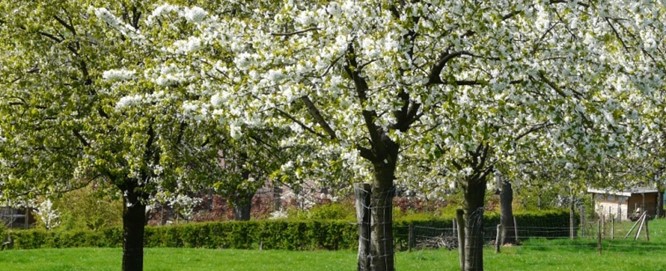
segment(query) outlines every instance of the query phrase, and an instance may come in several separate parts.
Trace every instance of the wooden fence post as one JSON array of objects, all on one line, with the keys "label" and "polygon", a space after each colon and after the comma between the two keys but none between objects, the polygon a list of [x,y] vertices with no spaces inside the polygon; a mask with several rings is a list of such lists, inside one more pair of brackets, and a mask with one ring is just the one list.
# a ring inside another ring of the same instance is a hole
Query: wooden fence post
[{"label": "wooden fence post", "polygon": [[646,213],[645,222],[646,237],[647,241],[651,240],[649,238],[649,229],[648,225],[649,219],[648,220],[647,215]]},{"label": "wooden fence post", "polygon": [[495,244],[495,253],[499,253],[500,252],[500,248],[502,244],[502,225],[501,223],[497,225],[497,230]]},{"label": "wooden fence post", "polygon": [[605,237],[605,215],[603,214],[600,215],[601,230],[602,238]]},{"label": "wooden fence post", "polygon": [[514,231],[516,244],[519,244],[520,242],[519,240],[518,227],[517,223],[516,218],[517,217],[513,216],[514,224]]},{"label": "wooden fence post", "polygon": [[359,271],[370,271],[371,265],[370,252],[371,220],[370,204],[371,204],[371,184],[355,184],[354,186],[355,194],[357,219],[359,234],[358,262],[357,269]]},{"label": "wooden fence post", "polygon": [[462,209],[457,209],[456,212],[456,216],[458,229],[458,241],[459,255],[460,265],[461,271],[465,270],[465,230],[464,231],[466,221],[464,219],[464,210]]},{"label": "wooden fence post", "polygon": [[584,205],[581,205],[580,220],[579,224],[580,229],[580,233],[581,237],[585,237],[585,227],[586,223],[585,218],[585,209]]},{"label": "wooden fence post", "polygon": [[598,245],[598,249],[600,256],[602,253],[602,237],[601,233],[602,229],[602,222],[600,219],[598,222],[598,230],[597,235]]},{"label": "wooden fence post", "polygon": [[570,239],[572,239],[572,241],[575,237],[575,203],[572,198],[570,203],[569,216],[569,227],[570,225],[569,231]]},{"label": "wooden fence post", "polygon": [[611,240],[614,240],[614,234],[615,230],[614,225],[615,224],[614,221],[615,217],[613,215],[611,218]]},{"label": "wooden fence post", "polygon": [[639,220],[640,224],[639,226],[636,234],[634,240],[637,240],[639,237],[645,223],[645,219],[647,214],[647,211],[646,211],[640,216]]},{"label": "wooden fence post", "polygon": [[414,226],[413,222],[410,222],[408,230],[409,230],[408,235],[408,251],[410,251],[410,253],[415,246],[415,243]]}]

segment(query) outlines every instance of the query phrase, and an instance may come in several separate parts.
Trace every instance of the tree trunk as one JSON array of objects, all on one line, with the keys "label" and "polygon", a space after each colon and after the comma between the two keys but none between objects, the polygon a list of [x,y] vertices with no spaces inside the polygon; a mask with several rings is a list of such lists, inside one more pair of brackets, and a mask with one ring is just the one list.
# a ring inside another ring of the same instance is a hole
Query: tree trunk
[{"label": "tree trunk", "polygon": [[466,184],[464,188],[464,192],[465,204],[464,208],[465,230],[465,262],[464,266],[466,271],[483,271],[483,219],[485,195],[487,184],[485,175],[481,176],[473,175],[466,179]]},{"label": "tree trunk", "polygon": [[515,225],[514,224],[512,208],[513,195],[513,191],[512,186],[510,182],[506,180],[502,180],[501,184],[500,201],[500,211],[501,213],[500,222],[502,226],[502,232],[501,234],[502,238],[500,244],[516,244],[516,240],[514,232]]},{"label": "tree trunk", "polygon": [[251,212],[252,200],[254,194],[246,193],[248,194],[239,194],[234,197],[230,202],[233,208],[234,218],[236,220],[242,221],[246,221],[250,220],[251,216]]},{"label": "tree trunk", "polygon": [[370,243],[371,271],[394,271],[394,251],[392,221],[393,198],[395,194],[394,181],[399,149],[399,145],[389,138],[382,129],[378,129],[372,122],[373,116],[371,111],[364,111],[368,128],[372,136],[372,149],[359,148],[361,156],[371,162],[373,166],[374,176],[370,200],[371,216],[371,238]]},{"label": "tree trunk", "polygon": [[370,244],[371,264],[371,270],[376,271],[394,271],[394,256],[393,241],[392,218],[392,201],[395,193],[393,185],[393,174],[394,168],[383,169],[376,173],[376,183],[372,186],[371,197],[371,240]]},{"label": "tree trunk", "polygon": [[128,194],[124,197],[123,218],[123,247],[122,270],[125,271],[143,271],[143,252],[144,232],[146,220],[146,206],[140,199],[133,190],[129,191],[124,191]]}]

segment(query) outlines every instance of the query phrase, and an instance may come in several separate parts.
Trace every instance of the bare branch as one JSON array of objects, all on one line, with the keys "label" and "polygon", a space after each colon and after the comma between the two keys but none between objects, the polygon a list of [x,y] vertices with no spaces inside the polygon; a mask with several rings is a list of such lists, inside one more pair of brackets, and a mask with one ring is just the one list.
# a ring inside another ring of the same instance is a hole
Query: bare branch
[{"label": "bare branch", "polygon": [[390,129],[396,129],[402,132],[406,132],[414,122],[418,120],[422,114],[418,114],[421,104],[414,102],[410,100],[410,95],[403,90],[397,96],[402,100],[403,105],[401,109],[393,112],[397,122],[389,126]]},{"label": "bare branch", "polygon": [[[355,49],[352,42],[349,42],[346,57],[346,62],[344,69],[348,76],[353,79],[358,98],[363,106],[367,101],[367,92],[369,88],[368,84],[365,79],[361,76],[360,69],[356,59]],[[377,118],[377,113],[372,110],[363,110],[362,115],[372,143],[377,145],[380,141],[380,130],[374,122]]]},{"label": "bare branch", "polygon": [[317,132],[300,121],[286,112],[280,109],[276,108],[274,109],[281,115],[296,123],[304,129],[313,134],[318,136],[322,138],[326,138],[326,136],[322,134]]},{"label": "bare branch", "polygon": [[62,39],[61,39],[52,34],[46,32],[38,31],[37,33],[54,41],[58,43],[62,42],[64,40]]},{"label": "bare branch", "polygon": [[62,19],[57,16],[53,15],[55,16],[53,16],[55,20],[67,29],[74,35],[76,36],[76,31],[74,27],[70,24],[66,22]]},{"label": "bare branch", "polygon": [[376,156],[375,155],[370,149],[364,147],[358,146],[356,146],[356,148],[359,152],[361,156],[362,157],[370,161],[372,161],[376,160]]},{"label": "bare branch", "polygon": [[[551,4],[568,3],[572,2],[573,1],[565,0],[551,0],[550,3]],[[586,8],[589,7],[589,4],[580,2],[581,1],[576,1],[576,4]]]},{"label": "bare branch", "polygon": [[[555,83],[547,78],[545,72],[543,71],[539,71],[539,78],[561,96],[566,98],[570,96],[565,93],[563,89]],[[574,94],[575,97],[580,99],[583,95],[579,92],[574,90],[571,90]]]},{"label": "bare branch", "polygon": [[324,130],[330,137],[332,140],[337,138],[335,132],[330,126],[327,122],[322,115],[320,111],[307,95],[301,97],[301,99],[307,107],[308,111],[310,114],[315,120]]},{"label": "bare branch", "polygon": [[617,30],[608,17],[606,17],[604,18],[611,28],[615,35],[618,40],[619,40],[626,52],[629,52],[629,50],[628,46],[627,46]]},{"label": "bare branch", "polygon": [[463,55],[472,55],[468,52],[464,51],[460,51],[449,53],[448,49],[440,55],[437,62],[432,68],[428,76],[428,81],[425,86],[436,84],[440,84],[444,83],[439,76],[441,72],[445,66],[450,60]]},{"label": "bare branch", "polygon": [[312,28],[307,28],[302,30],[298,30],[293,32],[277,33],[271,33],[272,36],[285,36],[287,37],[304,33],[312,31],[316,31],[321,29],[316,27],[310,27]]},{"label": "bare branch", "polygon": [[82,144],[86,147],[90,147],[90,143],[81,135],[80,131],[76,130],[74,130],[72,131],[74,135],[81,143]]},{"label": "bare branch", "polygon": [[514,142],[519,140],[528,135],[531,133],[539,131],[539,130],[553,126],[554,124],[547,121],[547,122],[542,123],[534,126],[520,134],[513,139]]}]

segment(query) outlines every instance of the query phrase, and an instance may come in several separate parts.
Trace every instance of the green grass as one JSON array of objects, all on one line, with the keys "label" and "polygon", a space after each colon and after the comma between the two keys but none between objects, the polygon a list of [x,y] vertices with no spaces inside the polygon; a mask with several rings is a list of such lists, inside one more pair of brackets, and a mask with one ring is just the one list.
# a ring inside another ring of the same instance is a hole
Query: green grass
[{"label": "green grass", "polygon": [[[484,252],[486,270],[620,270],[666,270],[666,259],[662,256],[666,251],[665,246],[642,244],[630,246],[623,243],[605,247],[603,254],[599,255],[593,243],[584,242],[570,243],[566,241],[534,241],[519,247],[505,247],[499,255],[488,249]],[[178,248],[147,248],[145,254],[145,270],[161,271],[174,270],[242,270],[246,271],[273,270],[277,271],[310,270],[355,270],[355,251],[318,251],[306,252],[284,251],[221,250]],[[5,270],[65,271],[70,270],[118,270],[120,266],[121,250],[108,248],[73,248],[69,249],[44,249],[4,251],[0,252],[0,266]],[[425,251],[403,252],[396,255],[396,266],[398,270],[457,270],[457,251],[427,250]]]},{"label": "green grass", "polygon": [[[602,255],[598,253],[594,239],[568,240],[529,240],[519,247],[502,247],[502,253],[496,254],[489,248],[484,251],[484,265],[486,270],[574,270],[578,271],[593,270],[637,270],[666,271],[666,221],[662,220],[650,224],[650,241],[641,240],[637,241],[623,239],[624,235],[616,236],[616,240],[605,240]],[[308,270],[355,270],[356,256],[354,251],[310,251],[302,252],[294,251],[222,250],[179,248],[146,248],[145,253],[145,271],[189,270],[240,270],[244,271],[265,270],[285,271]],[[122,252],[119,248],[74,248],[70,249],[48,249],[0,251],[0,270],[26,270],[55,271],[78,270],[119,270]],[[401,252],[396,255],[396,269],[401,270],[429,271],[434,270],[458,270],[457,251],[437,250],[426,250],[422,251]],[[627,229],[631,224],[620,224],[617,229]]]}]

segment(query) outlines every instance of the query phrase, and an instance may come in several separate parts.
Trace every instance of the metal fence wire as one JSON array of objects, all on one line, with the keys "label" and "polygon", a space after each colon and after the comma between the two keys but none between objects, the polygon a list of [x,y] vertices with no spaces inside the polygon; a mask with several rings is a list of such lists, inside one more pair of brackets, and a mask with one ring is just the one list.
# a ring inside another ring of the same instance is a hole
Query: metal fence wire
[{"label": "metal fence wire", "polygon": [[[624,246],[634,246],[630,243],[619,240],[626,240],[647,241],[651,238],[659,238],[660,232],[650,232],[650,220],[646,219],[642,227],[640,221],[633,222],[629,221],[619,221],[600,219],[586,221],[574,226],[574,238],[570,237],[572,227],[554,226],[519,226],[507,229],[507,231],[513,231],[520,245],[527,247],[542,247],[547,246],[558,247],[567,246],[596,249],[596,246],[590,245],[598,241],[605,242],[609,246],[619,247]],[[443,227],[416,225],[395,227],[397,233],[395,236],[397,249],[401,250],[414,249],[454,249],[458,247],[457,231],[455,224],[450,227]],[[484,225],[482,233],[485,246],[491,247],[496,243],[498,225]],[[523,241],[534,240],[569,240],[574,239],[578,242],[525,242]],[[659,243],[654,243],[653,247],[664,247]],[[641,247],[650,247],[650,244],[641,244]],[[618,240],[613,242],[608,240]]]}]

